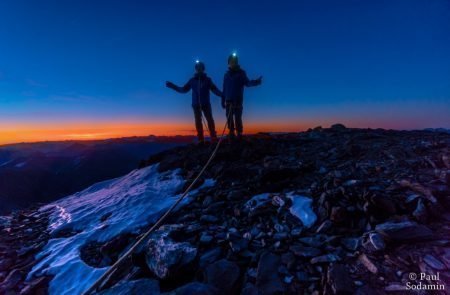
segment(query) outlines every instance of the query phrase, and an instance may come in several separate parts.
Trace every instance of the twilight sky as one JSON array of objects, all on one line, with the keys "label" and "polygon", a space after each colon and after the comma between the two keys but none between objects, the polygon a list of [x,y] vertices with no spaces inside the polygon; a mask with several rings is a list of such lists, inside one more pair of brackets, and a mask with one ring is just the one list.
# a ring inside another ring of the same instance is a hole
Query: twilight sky
[{"label": "twilight sky", "polygon": [[[228,54],[236,49],[242,66],[252,79],[264,75],[263,86],[246,90],[244,108],[245,131],[294,131],[340,122],[353,127],[377,127],[403,129],[450,126],[450,0],[425,1],[421,0],[299,1],[98,1],[36,1],[6,0],[0,2],[0,143],[23,141],[100,138],[135,135],[193,133],[194,126],[189,94],[182,95],[165,88],[164,81],[169,80],[183,85],[193,73],[194,61],[198,58],[206,63],[207,72],[221,89]],[[213,111],[220,130],[225,119],[218,97],[212,96]]]}]

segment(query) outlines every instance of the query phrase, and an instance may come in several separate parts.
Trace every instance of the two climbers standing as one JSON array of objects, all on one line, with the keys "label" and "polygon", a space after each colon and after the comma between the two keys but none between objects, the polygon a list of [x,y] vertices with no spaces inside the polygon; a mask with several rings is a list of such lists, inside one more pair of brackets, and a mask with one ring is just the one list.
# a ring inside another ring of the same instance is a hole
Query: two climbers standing
[{"label": "two climbers standing", "polygon": [[212,115],[209,91],[220,97],[222,106],[226,110],[227,124],[229,131],[229,139],[232,140],[236,138],[235,129],[237,132],[237,139],[242,139],[243,127],[242,118],[244,86],[250,87],[260,85],[262,81],[262,76],[255,80],[249,80],[244,70],[240,68],[237,55],[234,53],[228,57],[228,71],[225,73],[223,83],[223,92],[219,90],[205,72],[205,65],[199,61],[196,62],[195,69],[196,73],[182,88],[167,80],[166,86],[180,93],[186,93],[192,89],[192,105],[194,112],[196,129],[199,143],[204,143],[204,137],[202,119],[202,111],[207,121],[212,143],[217,140],[214,120]]}]

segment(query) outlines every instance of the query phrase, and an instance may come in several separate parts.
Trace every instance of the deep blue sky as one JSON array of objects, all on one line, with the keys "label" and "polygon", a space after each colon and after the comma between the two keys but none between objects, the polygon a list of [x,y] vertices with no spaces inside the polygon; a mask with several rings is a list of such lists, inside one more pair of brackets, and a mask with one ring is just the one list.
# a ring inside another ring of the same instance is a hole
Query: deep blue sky
[{"label": "deep blue sky", "polygon": [[[399,128],[450,127],[450,0],[306,1],[13,1],[0,1],[0,124],[40,123],[87,122],[175,120],[191,123],[190,96],[177,94],[164,87],[165,79],[182,85],[192,75],[194,59],[199,58],[206,63],[208,75],[221,87],[228,54],[234,50],[238,51],[242,65],[250,77],[265,76],[262,87],[246,90],[245,117],[249,123],[274,122],[278,124],[323,125],[338,121],[357,126],[377,126]],[[212,96],[216,118],[223,118],[217,98]]]}]

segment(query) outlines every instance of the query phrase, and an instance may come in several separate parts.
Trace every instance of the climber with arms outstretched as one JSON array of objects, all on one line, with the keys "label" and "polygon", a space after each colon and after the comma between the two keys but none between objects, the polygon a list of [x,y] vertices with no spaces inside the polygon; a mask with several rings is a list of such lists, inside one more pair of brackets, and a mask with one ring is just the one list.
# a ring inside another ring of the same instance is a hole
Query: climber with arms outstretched
[{"label": "climber with arms outstretched", "polygon": [[211,142],[217,142],[217,136],[211,108],[210,97],[210,91],[222,98],[222,93],[216,86],[211,79],[205,72],[205,66],[203,62],[197,61],[195,65],[195,74],[182,88],[169,81],[166,82],[166,86],[180,93],[186,93],[192,90],[192,107],[194,112],[196,129],[199,143],[204,143],[204,136],[202,120],[202,113],[205,116],[210,134]]}]

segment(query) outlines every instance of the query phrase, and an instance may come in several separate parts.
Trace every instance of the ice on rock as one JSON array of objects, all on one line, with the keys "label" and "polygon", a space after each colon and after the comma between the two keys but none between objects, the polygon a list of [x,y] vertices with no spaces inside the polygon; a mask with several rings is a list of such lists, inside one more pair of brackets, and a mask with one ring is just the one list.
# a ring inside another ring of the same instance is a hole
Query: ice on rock
[{"label": "ice on rock", "polygon": [[290,208],[290,213],[300,219],[305,227],[309,228],[317,221],[317,216],[312,209],[312,199],[304,196],[293,194],[295,193],[289,193],[288,196],[292,201],[292,205]]},{"label": "ice on rock", "polygon": [[[175,202],[178,197],[177,193],[183,186],[185,182],[180,174],[180,170],[175,170],[162,173],[157,172],[157,165],[135,170],[122,177],[98,183],[80,192],[40,208],[42,211],[53,210],[50,220],[50,231],[69,229],[76,234],[69,237],[51,239],[42,251],[36,257],[41,260],[30,273],[28,278],[45,274],[54,276],[49,285],[49,294],[81,294],[96,280],[105,272],[107,268],[96,268],[86,265],[80,258],[80,247],[90,241],[104,242],[124,233],[136,232],[154,222]],[[196,193],[198,189],[191,192],[180,206],[185,205]],[[206,180],[202,187],[215,185],[213,180]]]}]

